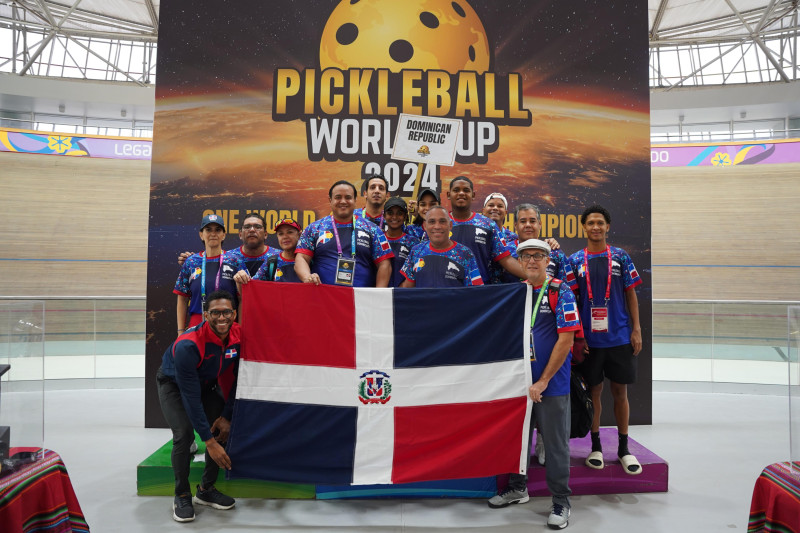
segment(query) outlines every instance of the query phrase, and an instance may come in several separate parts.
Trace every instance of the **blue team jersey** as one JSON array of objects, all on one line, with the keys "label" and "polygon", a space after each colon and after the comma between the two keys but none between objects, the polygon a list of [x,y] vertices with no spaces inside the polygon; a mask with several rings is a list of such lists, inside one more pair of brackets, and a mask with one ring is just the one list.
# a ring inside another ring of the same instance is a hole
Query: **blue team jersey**
[{"label": "blue team jersey", "polygon": [[[234,297],[233,306],[235,310],[238,305],[238,291],[233,277],[236,272],[245,268],[244,263],[229,252],[224,252],[222,259],[222,269],[218,288],[216,284],[217,275],[220,265],[220,256],[209,257],[206,262],[205,281],[205,290],[206,296],[218,289],[228,291]],[[185,262],[177,279],[173,292],[179,295],[187,296],[190,300],[189,309],[189,314],[202,314],[202,286],[201,275],[203,267],[203,259],[205,252],[191,255]]]},{"label": "blue team jersey", "polygon": [[484,284],[489,283],[490,279],[489,267],[491,262],[500,260],[510,255],[511,249],[502,237],[502,233],[493,220],[475,212],[468,220],[460,220],[450,217],[453,221],[452,236],[453,240],[465,246],[471,250],[477,263]]},{"label": "blue team jersey", "polygon": [[447,287],[459,287],[477,285],[483,285],[478,266],[471,251],[464,245],[454,242],[452,247],[442,250],[432,249],[430,241],[426,241],[414,246],[400,273],[407,279],[416,283],[416,287],[426,288]]},{"label": "blue team jersey", "polygon": [[291,260],[285,259],[282,252],[278,256],[275,265],[274,275],[272,280],[268,280],[268,267],[269,263],[266,260],[261,266],[257,272],[252,278],[258,280],[281,282],[299,282],[301,281],[294,270],[295,260]]},{"label": "blue team jersey", "polygon": [[[311,272],[318,274],[322,283],[334,285],[339,255],[333,227],[334,220],[332,216],[327,216],[307,226],[301,236],[296,252],[312,257]],[[376,265],[382,261],[394,257],[391,248],[382,230],[375,225],[358,216],[355,220],[356,238],[356,262],[353,283],[353,287],[374,287],[376,279]],[[352,258],[353,221],[344,224],[336,223],[342,249],[342,258]]]},{"label": "blue team jersey", "polygon": [[360,209],[355,209],[354,213],[356,217],[362,218],[374,224],[383,230],[385,226],[385,219],[382,213],[377,217],[373,217],[366,213],[366,208],[358,208]]},{"label": "blue team jersey", "polygon": [[250,255],[246,253],[243,246],[227,252],[230,256],[235,257],[241,261],[245,265],[246,269],[251,277],[254,277],[264,262],[271,256],[279,254],[281,250],[267,246],[267,247],[263,254],[255,256]]},{"label": "blue team jersey", "polygon": [[[559,290],[555,313],[551,308],[549,294],[543,295],[534,324],[532,351],[535,355],[535,359],[531,362],[533,384],[540,378],[549,361],[553,349],[558,339],[558,334],[570,331],[577,331],[581,328],[574,293],[562,282]],[[550,380],[542,396],[552,396],[570,394],[570,367],[572,355],[570,351],[562,365]],[[534,306],[541,288],[533,288],[532,302]]]},{"label": "blue team jersey", "polygon": [[404,232],[416,238],[420,243],[429,239],[422,225],[412,224],[405,226]]},{"label": "blue team jersey", "polygon": [[[629,255],[622,249],[610,246],[612,265],[611,287],[608,304],[608,332],[591,332],[591,307],[605,307],[605,295],[608,278],[608,257],[605,250],[601,252],[585,254],[585,250],[581,250],[570,256],[569,261],[576,276],[578,300],[582,322],[585,324],[584,333],[588,347],[613,347],[629,344],[631,331],[625,293],[642,283],[641,279]],[[594,303],[589,301],[586,283],[586,267],[587,259]]]},{"label": "blue team jersey", "polygon": [[389,286],[398,288],[405,278],[402,274],[401,270],[405,263],[413,247],[420,243],[419,239],[411,235],[405,233],[401,236],[393,239],[387,236],[387,239],[393,252],[394,256],[390,261],[392,262],[392,275]]}]

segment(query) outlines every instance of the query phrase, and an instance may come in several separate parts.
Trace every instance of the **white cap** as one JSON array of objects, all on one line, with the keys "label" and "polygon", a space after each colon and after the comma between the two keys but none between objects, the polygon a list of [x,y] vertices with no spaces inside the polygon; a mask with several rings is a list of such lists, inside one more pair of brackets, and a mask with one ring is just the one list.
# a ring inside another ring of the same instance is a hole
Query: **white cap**
[{"label": "white cap", "polygon": [[504,204],[506,209],[508,209],[508,203],[506,198],[503,194],[499,193],[490,193],[486,198],[484,202],[484,207],[486,206],[491,199],[498,198],[502,200]]},{"label": "white cap", "polygon": [[539,249],[544,251],[549,254],[551,250],[550,246],[545,242],[541,240],[537,239],[529,239],[517,245],[517,255],[523,250],[530,249]]}]

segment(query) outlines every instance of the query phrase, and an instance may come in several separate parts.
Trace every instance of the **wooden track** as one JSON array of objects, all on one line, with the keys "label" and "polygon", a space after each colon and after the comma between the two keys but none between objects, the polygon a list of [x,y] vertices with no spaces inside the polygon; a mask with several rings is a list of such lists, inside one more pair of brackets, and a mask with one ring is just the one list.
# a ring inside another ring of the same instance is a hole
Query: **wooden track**
[{"label": "wooden track", "polygon": [[[3,282],[2,295],[34,296],[75,295],[140,296],[145,294],[150,162],[0,153],[0,180],[3,192],[0,207],[12,225],[4,236],[0,267]],[[797,228],[800,217],[800,164],[750,166],[657,168],[652,169],[652,232],[653,294],[656,299],[769,300],[800,300],[800,238]],[[746,343],[748,337],[778,338],[785,334],[785,320],[780,311],[743,305],[719,310],[713,323],[715,335]],[[654,332],[656,336],[679,332],[688,338],[708,336],[711,328],[710,306],[697,307],[697,314],[683,306],[660,305],[654,317]],[[48,333],[76,327],[75,320],[87,322],[82,331],[93,331],[92,316],[82,301],[72,313],[65,302],[63,312],[48,314]],[[109,324],[97,324],[98,330],[127,331],[128,312],[104,313]]]},{"label": "wooden track", "polygon": [[3,238],[3,251],[0,255],[0,274],[3,280],[2,295],[26,296],[83,295],[140,296],[145,294],[149,198],[150,162],[8,153],[0,152],[1,211],[10,225]]}]

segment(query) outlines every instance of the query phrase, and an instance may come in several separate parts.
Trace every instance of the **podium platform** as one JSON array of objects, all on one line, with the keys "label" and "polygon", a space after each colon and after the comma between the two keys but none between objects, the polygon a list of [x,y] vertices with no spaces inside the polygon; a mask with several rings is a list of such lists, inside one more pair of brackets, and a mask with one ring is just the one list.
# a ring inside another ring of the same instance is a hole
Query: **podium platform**
[{"label": "podium platform", "polygon": [[[507,483],[505,476],[391,485],[339,486],[297,484],[244,479],[226,480],[222,471],[216,485],[220,491],[235,498],[305,499],[439,498],[489,498]],[[642,464],[642,473],[638,475],[626,474],[616,456],[617,444],[617,433],[615,428],[603,428],[601,432],[605,465],[604,470],[596,470],[585,466],[584,461],[591,449],[590,437],[570,440],[571,469],[570,486],[575,495],[662,492],[668,491],[668,463],[633,439],[629,438],[629,449]],[[169,441],[137,466],[137,494],[144,496],[173,496],[174,480],[170,462],[171,441]],[[549,496],[545,480],[545,468],[532,458],[528,485],[530,496]],[[190,475],[191,487],[199,483],[204,464],[201,460],[191,464]],[[204,458],[204,445],[198,438],[198,451],[195,458]]]},{"label": "podium platform", "polygon": [[[629,450],[639,461],[642,466],[642,474],[634,475],[626,474],[617,456],[618,436],[616,428],[601,428],[600,435],[603,451],[604,467],[601,471],[585,466],[585,460],[591,451],[591,439],[589,435],[581,439],[571,439],[570,444],[570,487],[574,495],[588,495],[634,493],[668,492],[669,465],[666,461],[629,436]],[[549,496],[545,478],[545,468],[533,459],[529,472],[528,487],[530,496]]]}]

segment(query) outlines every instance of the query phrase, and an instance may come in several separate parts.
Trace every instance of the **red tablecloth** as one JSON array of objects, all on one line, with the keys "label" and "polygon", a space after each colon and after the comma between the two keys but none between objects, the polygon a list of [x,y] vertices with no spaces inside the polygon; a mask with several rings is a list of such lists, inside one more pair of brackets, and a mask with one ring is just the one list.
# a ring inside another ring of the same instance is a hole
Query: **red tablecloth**
[{"label": "red tablecloth", "polygon": [[800,462],[794,462],[794,471],[791,467],[789,462],[782,462],[773,464],[765,468],[757,480],[754,489],[749,519],[748,533],[770,532],[781,533],[800,533],[800,479],[797,474],[800,470]]},{"label": "red tablecloth", "polygon": [[[0,478],[0,531],[7,533],[45,532],[50,533],[73,532],[88,532],[89,528],[86,522],[75,494],[64,464],[59,455],[51,450],[41,450],[40,459],[24,466],[15,472]],[[38,450],[26,448],[13,448],[9,451],[11,456],[18,452]]]}]

